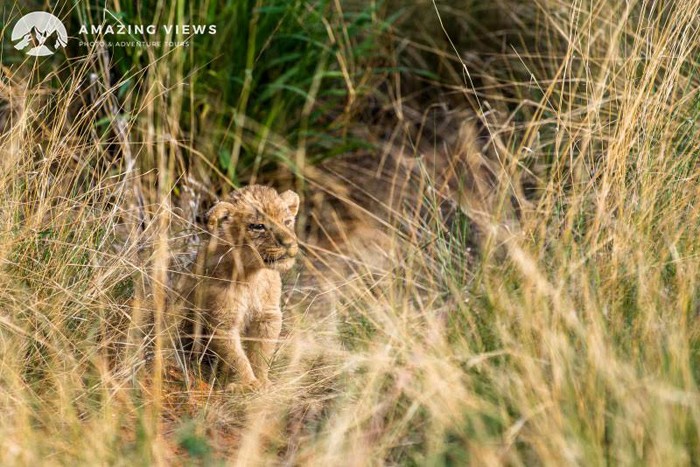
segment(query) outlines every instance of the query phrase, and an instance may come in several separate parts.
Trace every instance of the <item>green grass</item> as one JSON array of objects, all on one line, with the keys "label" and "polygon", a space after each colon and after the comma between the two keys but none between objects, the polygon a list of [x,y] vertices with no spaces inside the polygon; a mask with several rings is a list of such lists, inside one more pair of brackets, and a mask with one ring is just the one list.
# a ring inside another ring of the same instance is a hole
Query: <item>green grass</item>
[{"label": "green grass", "polygon": [[[172,2],[166,7],[154,4],[120,4],[119,8],[108,7],[104,12],[105,24],[183,24],[216,25],[216,35],[170,36],[171,41],[188,41],[188,47],[176,51],[166,44],[148,50],[136,47],[114,47],[110,52],[111,72],[120,84],[117,95],[144,94],[151,73],[159,74],[166,70],[181,74],[187,85],[178,96],[181,105],[180,130],[188,134],[201,152],[236,184],[282,165],[299,175],[307,160],[311,164],[367,144],[347,132],[347,125],[360,106],[363,98],[384,73],[376,70],[383,61],[381,48],[376,48],[390,24],[378,17],[379,3],[341,9],[339,4],[325,0],[320,2],[286,1],[261,2],[241,1],[213,2]],[[103,4],[79,3],[71,17],[76,28],[87,20],[98,25],[103,15]],[[131,35],[122,39],[141,40],[146,38]],[[150,66],[155,56],[159,57],[157,66]],[[162,39],[162,30],[156,36],[150,40]]]}]

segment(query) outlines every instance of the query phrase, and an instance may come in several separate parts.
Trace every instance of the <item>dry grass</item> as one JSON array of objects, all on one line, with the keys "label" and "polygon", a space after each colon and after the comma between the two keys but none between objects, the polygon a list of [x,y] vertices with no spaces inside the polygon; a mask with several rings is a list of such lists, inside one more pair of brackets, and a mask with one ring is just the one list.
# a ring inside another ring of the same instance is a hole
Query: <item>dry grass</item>
[{"label": "dry grass", "polygon": [[[528,5],[504,0],[494,3],[510,19],[522,41],[489,54],[464,53],[455,32],[471,27],[475,13],[420,2],[414,6],[427,20],[424,32],[405,35],[397,26],[393,62],[422,61],[441,77],[416,77],[407,86],[405,73],[391,71],[376,92],[384,116],[362,133],[384,157],[365,166],[342,158],[321,169],[300,163],[269,178],[306,187],[304,259],[287,279],[284,331],[271,374],[275,388],[264,394],[224,394],[210,380],[182,376],[161,354],[168,328],[169,271],[183,264],[206,193],[195,185],[206,159],[180,125],[191,77],[181,66],[183,50],[166,51],[140,72],[141,91],[117,96],[121,83],[109,83],[106,57],[96,52],[66,69],[60,80],[27,63],[1,70],[0,95],[5,104],[0,145],[0,464],[240,464],[577,465],[694,465],[700,457],[700,319],[700,190],[697,76],[699,2],[541,0]],[[265,138],[292,161],[305,156],[304,138],[289,146],[284,136],[267,132]],[[412,87],[434,89],[445,112],[432,115]],[[210,169],[209,187],[230,186],[220,171]],[[475,145],[477,126],[488,136],[482,148]],[[354,106],[346,115],[362,121]],[[328,219],[352,211],[352,219]]]}]

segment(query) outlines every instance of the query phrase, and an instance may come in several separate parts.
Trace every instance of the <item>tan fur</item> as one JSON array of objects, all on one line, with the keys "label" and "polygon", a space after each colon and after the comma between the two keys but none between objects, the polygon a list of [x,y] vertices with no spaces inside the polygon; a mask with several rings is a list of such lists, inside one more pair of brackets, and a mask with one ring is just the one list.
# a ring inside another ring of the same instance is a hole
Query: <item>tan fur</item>
[{"label": "tan fur", "polygon": [[281,285],[280,271],[285,271],[292,267],[298,250],[297,238],[294,232],[294,218],[298,211],[299,197],[290,190],[279,195],[273,188],[257,185],[251,185],[238,190],[210,210],[207,224],[208,236],[200,248],[193,271],[178,284],[178,291],[195,343],[200,342],[209,347],[221,359],[225,380],[231,372],[237,375],[240,386],[254,388],[269,385],[268,374],[269,364],[281,329],[282,315],[280,307]]}]

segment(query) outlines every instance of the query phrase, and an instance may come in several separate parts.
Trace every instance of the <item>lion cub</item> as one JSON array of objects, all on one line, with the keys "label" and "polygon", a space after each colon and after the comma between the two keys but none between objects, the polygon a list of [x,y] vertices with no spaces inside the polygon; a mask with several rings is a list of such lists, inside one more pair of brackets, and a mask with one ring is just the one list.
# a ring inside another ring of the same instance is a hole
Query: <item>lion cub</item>
[{"label": "lion cub", "polygon": [[[299,248],[293,225],[299,206],[299,197],[292,190],[279,194],[274,189],[259,185],[251,185],[235,191],[224,201],[218,203],[208,213],[207,236],[199,250],[193,273],[183,277],[177,287],[188,330],[196,346],[205,345],[219,357],[226,381],[230,373],[236,373],[241,387],[254,389],[269,385],[268,375],[269,363],[281,330],[282,316],[280,307],[281,289],[280,271],[286,271],[293,266]],[[232,383],[229,388],[239,387]]]}]

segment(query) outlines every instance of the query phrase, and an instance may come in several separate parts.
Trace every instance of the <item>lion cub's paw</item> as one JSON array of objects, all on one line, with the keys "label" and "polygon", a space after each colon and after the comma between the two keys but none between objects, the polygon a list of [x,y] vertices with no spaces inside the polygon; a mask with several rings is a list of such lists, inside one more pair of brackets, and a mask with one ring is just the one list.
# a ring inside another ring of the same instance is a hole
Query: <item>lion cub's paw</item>
[{"label": "lion cub's paw", "polygon": [[262,391],[270,387],[270,381],[266,378],[262,380],[258,379],[251,380],[244,382],[231,383],[226,386],[226,391],[231,393],[238,394],[253,392]]},{"label": "lion cub's paw", "polygon": [[271,381],[266,377],[258,380],[260,383],[260,389],[263,390],[269,390],[272,385]]}]

